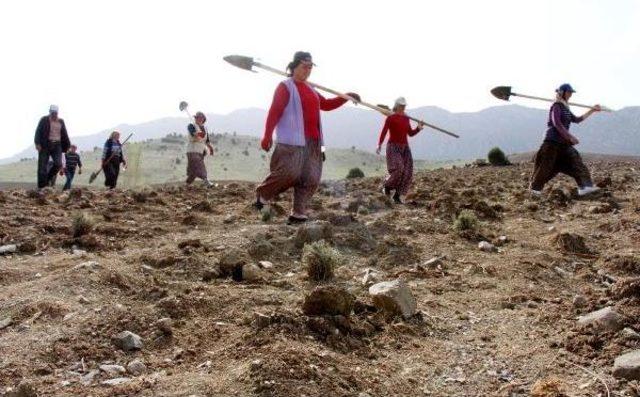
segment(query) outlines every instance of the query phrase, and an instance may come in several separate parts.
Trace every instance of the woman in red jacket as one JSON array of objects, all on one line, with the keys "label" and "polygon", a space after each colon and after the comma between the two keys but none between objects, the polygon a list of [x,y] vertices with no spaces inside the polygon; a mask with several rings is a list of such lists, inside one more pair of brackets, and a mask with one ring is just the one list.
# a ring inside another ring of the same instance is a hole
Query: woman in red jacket
[{"label": "woman in red jacket", "polygon": [[403,198],[407,193],[411,185],[413,174],[413,163],[412,154],[408,142],[408,136],[414,136],[421,131],[423,125],[419,124],[416,128],[411,128],[410,122],[409,118],[405,115],[406,102],[405,98],[401,97],[394,102],[393,113],[387,117],[383,128],[380,135],[378,146],[376,151],[379,155],[388,131],[389,133],[389,139],[386,149],[386,158],[388,171],[388,175],[384,182],[383,189],[384,194],[389,197],[393,191],[393,200],[397,203],[402,203]]}]

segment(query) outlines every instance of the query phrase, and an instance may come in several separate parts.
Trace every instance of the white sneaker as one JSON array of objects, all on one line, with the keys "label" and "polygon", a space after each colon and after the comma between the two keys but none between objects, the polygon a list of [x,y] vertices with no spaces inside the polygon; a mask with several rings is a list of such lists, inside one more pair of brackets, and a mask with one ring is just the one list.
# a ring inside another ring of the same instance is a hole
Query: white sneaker
[{"label": "white sneaker", "polygon": [[538,197],[542,196],[543,192],[539,190],[529,189],[530,194],[532,194],[534,196],[538,196]]},{"label": "white sneaker", "polygon": [[590,186],[582,189],[578,189],[578,196],[583,196],[587,195],[600,191],[600,188],[594,186]]}]

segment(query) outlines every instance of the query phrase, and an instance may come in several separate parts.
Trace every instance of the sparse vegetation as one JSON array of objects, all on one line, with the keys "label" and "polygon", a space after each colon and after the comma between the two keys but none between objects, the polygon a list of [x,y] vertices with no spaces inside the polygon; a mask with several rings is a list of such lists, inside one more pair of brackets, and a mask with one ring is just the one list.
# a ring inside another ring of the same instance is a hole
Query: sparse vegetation
[{"label": "sparse vegetation", "polygon": [[357,167],[350,169],[346,177],[347,179],[364,178],[365,176],[364,172],[361,169]]},{"label": "sparse vegetation", "polygon": [[503,166],[510,165],[510,163],[505,154],[499,147],[494,147],[489,151],[487,156],[488,158],[489,163],[494,166]]},{"label": "sparse vegetation", "polygon": [[148,197],[148,192],[143,190],[140,190],[132,192],[132,196],[135,202],[138,203],[144,203],[147,201]]},{"label": "sparse vegetation", "polygon": [[267,223],[271,221],[273,217],[273,214],[270,208],[264,208],[261,212],[261,218],[262,222]]},{"label": "sparse vegetation", "polygon": [[468,231],[474,231],[478,229],[478,218],[472,210],[464,210],[459,213],[454,223],[454,229],[459,232]]},{"label": "sparse vegetation", "polygon": [[77,212],[72,215],[72,227],[71,229],[73,237],[76,238],[80,237],[89,233],[93,230],[95,223],[94,219],[89,215],[83,212]]},{"label": "sparse vegetation", "polygon": [[324,240],[304,245],[303,252],[302,261],[306,268],[309,279],[318,282],[331,280],[334,276],[334,268],[340,263],[341,259],[340,254]]}]

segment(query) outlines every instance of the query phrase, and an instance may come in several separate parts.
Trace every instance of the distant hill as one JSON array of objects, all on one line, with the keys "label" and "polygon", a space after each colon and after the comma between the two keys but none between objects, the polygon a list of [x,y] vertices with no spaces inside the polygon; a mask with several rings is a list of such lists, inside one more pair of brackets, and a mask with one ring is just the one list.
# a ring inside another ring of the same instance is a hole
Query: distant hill
[{"label": "distant hill", "polygon": [[[539,145],[546,127],[547,111],[514,105],[489,108],[478,112],[464,113],[454,113],[435,107],[423,107],[410,110],[408,113],[462,135],[458,140],[428,129],[411,140],[415,158],[436,161],[443,160],[472,159],[485,156],[490,148],[498,146],[508,153],[533,152]],[[597,114],[583,124],[571,127],[581,139],[580,151],[608,154],[640,155],[640,107],[628,107],[612,113]],[[383,116],[373,111],[359,107],[347,106],[334,111],[322,113],[327,146],[331,148],[349,148],[353,146],[361,150],[373,152],[384,120]],[[134,141],[163,137],[169,133],[181,133],[185,132],[186,120],[182,116],[155,120],[135,125],[120,125],[96,134],[73,138],[74,142],[85,151],[97,146],[101,146],[111,130],[118,129],[124,132],[135,132]],[[215,133],[228,132],[257,137],[261,135],[264,127],[265,111],[261,109],[251,108],[235,111],[226,115],[208,114],[208,124]],[[35,150],[30,147],[5,162],[35,156]]]},{"label": "distant hill", "polygon": [[[170,136],[160,139],[150,139],[143,142],[135,142],[124,147],[129,168],[122,176],[120,182],[122,187],[131,187],[161,183],[182,182],[186,176],[186,139],[182,136]],[[213,136],[216,153],[213,157],[207,156],[206,161],[210,179],[215,180],[237,180],[260,181],[267,175],[270,155],[260,150],[258,138],[229,134],[217,134]],[[328,149],[323,174],[323,179],[343,179],[351,168],[358,167],[368,176],[380,176],[385,174],[386,170],[384,157],[354,149]],[[21,161],[0,165],[1,184],[30,183],[35,182],[36,172],[36,159],[24,159]],[[89,175],[99,167],[98,160],[102,153],[100,149],[81,152],[84,167],[84,173],[76,177],[75,184],[88,184]],[[445,163],[428,163],[424,161],[416,161],[416,168],[421,169],[446,165]],[[100,187],[104,181],[102,176],[94,184]],[[64,178],[60,177],[58,182],[59,186]]]}]

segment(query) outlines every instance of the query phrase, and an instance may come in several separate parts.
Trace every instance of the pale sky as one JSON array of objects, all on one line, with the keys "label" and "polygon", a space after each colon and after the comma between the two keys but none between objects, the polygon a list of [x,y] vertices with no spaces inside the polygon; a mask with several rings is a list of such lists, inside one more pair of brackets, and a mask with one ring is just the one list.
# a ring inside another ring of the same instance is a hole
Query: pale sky
[{"label": "pale sky", "polygon": [[[2,114],[0,158],[10,156],[32,144],[35,125],[51,103],[57,104],[72,136],[91,134],[121,123],[136,123],[169,116],[179,116],[178,103],[185,98],[193,108],[220,114],[247,107],[268,108],[279,77],[267,73],[253,74],[237,69],[222,61],[223,56],[236,53],[255,57],[265,64],[284,69],[297,49],[311,52],[317,65],[310,80],[339,90],[356,92],[371,103],[389,103],[402,94],[412,106],[436,105],[452,111],[474,111],[500,104],[488,91],[495,85],[512,85],[517,92],[551,97],[557,84],[570,81],[577,90],[575,102],[601,103],[613,108],[639,105],[640,85],[640,0],[560,0],[336,1],[148,1],[144,0],[76,1],[19,1],[0,2],[0,110]],[[526,106],[547,105],[521,101]]]}]

